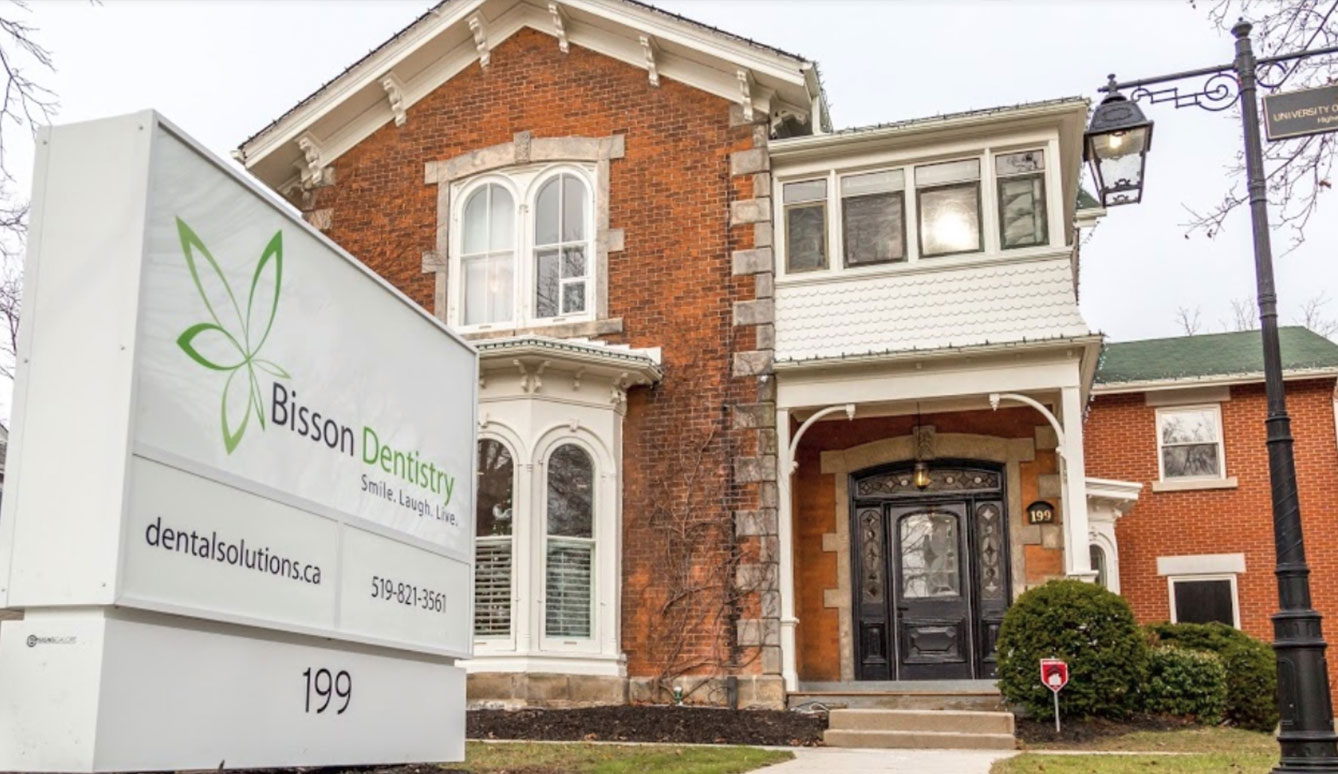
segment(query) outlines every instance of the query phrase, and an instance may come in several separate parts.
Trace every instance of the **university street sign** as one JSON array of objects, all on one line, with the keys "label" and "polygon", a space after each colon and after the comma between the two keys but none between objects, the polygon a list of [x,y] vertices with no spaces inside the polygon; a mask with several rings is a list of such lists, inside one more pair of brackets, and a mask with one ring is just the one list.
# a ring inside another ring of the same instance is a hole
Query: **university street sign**
[{"label": "university street sign", "polygon": [[1323,133],[1338,131],[1338,84],[1263,96],[1267,139],[1272,141]]}]

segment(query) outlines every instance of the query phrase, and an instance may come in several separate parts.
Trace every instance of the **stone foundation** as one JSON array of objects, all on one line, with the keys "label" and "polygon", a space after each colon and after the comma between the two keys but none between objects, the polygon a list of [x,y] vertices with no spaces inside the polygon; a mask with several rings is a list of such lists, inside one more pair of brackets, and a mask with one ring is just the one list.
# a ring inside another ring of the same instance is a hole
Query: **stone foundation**
[{"label": "stone foundation", "polygon": [[627,700],[627,679],[617,677],[532,673],[489,672],[469,674],[467,680],[467,700],[469,709],[490,708],[504,708],[509,709],[525,707],[563,708],[626,704]]},{"label": "stone foundation", "polygon": [[[738,705],[739,709],[784,709],[786,705],[786,696],[783,679],[778,675],[742,675],[737,677]],[[684,688],[684,704],[707,706],[728,706],[729,684],[727,677],[701,677],[685,676],[678,681]],[[629,702],[636,704],[665,704],[674,702],[672,693],[657,686],[654,678],[629,678],[628,685]]]}]

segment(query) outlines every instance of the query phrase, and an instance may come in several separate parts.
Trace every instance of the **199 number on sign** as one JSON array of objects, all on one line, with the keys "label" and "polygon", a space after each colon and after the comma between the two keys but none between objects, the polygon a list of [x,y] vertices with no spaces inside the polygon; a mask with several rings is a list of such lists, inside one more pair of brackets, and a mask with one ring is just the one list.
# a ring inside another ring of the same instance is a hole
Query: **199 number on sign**
[{"label": "199 number on sign", "polygon": [[317,715],[329,709],[333,699],[342,699],[343,703],[334,714],[341,714],[347,710],[351,700],[352,686],[350,672],[343,670],[333,673],[328,669],[320,668],[314,671],[310,667],[302,673],[306,681],[305,713],[313,713],[313,693],[318,704],[314,711]]}]

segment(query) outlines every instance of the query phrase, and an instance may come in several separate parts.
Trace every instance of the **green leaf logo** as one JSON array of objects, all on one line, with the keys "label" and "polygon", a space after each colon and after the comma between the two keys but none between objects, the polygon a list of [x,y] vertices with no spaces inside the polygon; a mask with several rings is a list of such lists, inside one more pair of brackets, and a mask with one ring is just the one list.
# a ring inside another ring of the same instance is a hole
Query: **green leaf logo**
[{"label": "green leaf logo", "polygon": [[179,216],[176,222],[185,261],[210,319],[190,326],[177,337],[177,345],[196,363],[208,369],[227,373],[221,398],[220,421],[224,445],[228,454],[232,453],[241,441],[253,415],[263,431],[266,420],[256,368],[276,378],[292,378],[280,365],[258,356],[272,330],[280,294],[283,264],[282,232],[277,230],[264,249],[254,272],[246,299],[245,314],[223,271],[202,241]]}]

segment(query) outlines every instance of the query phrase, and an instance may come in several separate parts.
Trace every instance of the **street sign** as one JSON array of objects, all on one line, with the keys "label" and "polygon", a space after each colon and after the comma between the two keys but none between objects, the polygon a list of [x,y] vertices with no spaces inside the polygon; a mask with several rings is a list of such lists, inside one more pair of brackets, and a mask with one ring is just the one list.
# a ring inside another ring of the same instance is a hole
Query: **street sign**
[{"label": "street sign", "polygon": [[1266,133],[1270,142],[1297,137],[1338,131],[1338,84],[1326,86],[1278,94],[1270,94],[1263,97]]},{"label": "street sign", "polygon": [[1061,730],[1059,703],[1059,692],[1069,683],[1069,672],[1067,663],[1058,659],[1040,659],[1041,682],[1052,692],[1054,703],[1055,729],[1058,735]]},{"label": "street sign", "polygon": [[0,771],[132,771],[375,764],[462,760],[466,677],[455,660],[471,656],[477,352],[442,324],[302,220],[291,206],[249,180],[151,110],[126,116],[44,129],[39,134],[8,472],[0,522],[0,607],[22,608],[26,616],[0,626]]}]

